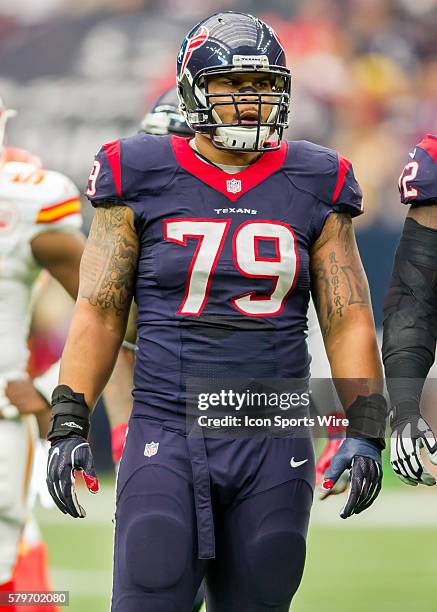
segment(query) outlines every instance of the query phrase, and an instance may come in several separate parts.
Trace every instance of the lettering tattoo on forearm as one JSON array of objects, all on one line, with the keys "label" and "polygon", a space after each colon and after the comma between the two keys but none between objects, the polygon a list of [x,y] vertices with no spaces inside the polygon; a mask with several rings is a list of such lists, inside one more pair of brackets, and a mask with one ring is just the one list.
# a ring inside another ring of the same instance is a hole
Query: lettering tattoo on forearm
[{"label": "lettering tattoo on forearm", "polygon": [[110,309],[114,310],[117,316],[127,313],[133,293],[138,256],[138,242],[136,234],[129,221],[129,208],[122,206],[109,205],[97,208],[91,227],[81,264],[80,296],[88,300],[90,304],[95,305],[105,310]]},{"label": "lettering tattoo on forearm", "polygon": [[311,263],[314,289],[313,296],[318,310],[321,328],[324,334],[328,334],[334,323],[345,316],[347,307],[358,304],[370,306],[367,282],[356,247],[352,224],[350,216],[346,214],[332,214],[328,220],[321,237],[322,242],[319,247],[316,246],[311,258]]},{"label": "lettering tattoo on forearm", "polygon": [[[330,282],[332,294],[332,300],[335,311],[338,316],[343,316],[344,305],[340,291],[340,273],[343,268],[339,266],[336,259],[336,254],[333,250],[329,255],[329,264]],[[333,309],[331,306],[331,310]]]}]

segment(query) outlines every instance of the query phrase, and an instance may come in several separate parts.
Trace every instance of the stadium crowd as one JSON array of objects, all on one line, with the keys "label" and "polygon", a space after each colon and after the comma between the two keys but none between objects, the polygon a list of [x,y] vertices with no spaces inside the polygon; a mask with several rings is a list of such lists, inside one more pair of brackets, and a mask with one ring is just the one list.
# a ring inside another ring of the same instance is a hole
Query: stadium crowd
[{"label": "stadium crowd", "polygon": [[[402,0],[354,0],[276,1],[266,13],[265,3],[254,0],[241,0],[236,4],[228,1],[170,0],[91,0],[75,2],[68,0],[39,0],[31,3],[3,0],[0,15],[0,82],[5,81],[2,91],[9,104],[18,107],[23,116],[11,128],[13,138],[34,149],[51,165],[67,172],[82,185],[92,151],[83,148],[83,159],[65,160],[66,152],[56,159],[52,153],[45,151],[45,117],[54,127],[66,119],[79,131],[86,123],[85,114],[92,113],[98,128],[104,121],[108,138],[133,130],[143,111],[159,92],[174,80],[174,52],[188,23],[212,11],[235,8],[264,16],[272,23],[286,49],[293,76],[293,97],[290,138],[307,139],[336,148],[352,159],[365,196],[366,213],[360,221],[360,228],[376,224],[398,229],[405,213],[398,205],[395,180],[403,163],[402,153],[437,125],[437,58],[434,40],[436,3],[432,0],[419,0],[413,3]],[[126,97],[113,91],[114,104],[105,100],[109,78],[113,90],[121,77],[126,86]],[[79,41],[73,36],[64,37],[63,49],[59,50],[58,39],[67,30],[79,34]],[[93,52],[106,37],[106,45],[98,60]],[[50,84],[60,78],[62,72],[63,78],[57,90],[51,91]],[[91,98],[98,106],[94,111],[83,104]],[[35,50],[32,64],[26,63],[30,46]],[[69,51],[69,38],[75,39],[74,51]],[[35,115],[40,117],[36,125],[28,126]],[[51,93],[59,94],[49,104],[47,99]],[[13,54],[16,60],[13,71],[11,64]]]},{"label": "stadium crowd", "polygon": [[[407,151],[427,133],[437,131],[437,58],[435,39],[437,15],[435,0],[312,0],[276,0],[266,8],[266,2],[256,0],[126,0],[2,0],[0,11],[0,91],[8,105],[19,110],[19,117],[10,123],[9,140],[38,154],[46,165],[65,173],[83,189],[95,150],[103,142],[135,132],[144,113],[159,93],[174,83],[174,58],[183,35],[193,22],[214,11],[234,9],[253,13],[265,18],[276,30],[286,50],[293,75],[290,138],[310,140],[336,149],[353,161],[355,172],[363,189],[366,214],[357,220],[357,236],[372,292],[376,322],[381,325],[382,301],[388,282],[394,252],[406,210],[398,204],[397,181]],[[88,227],[92,214],[91,207],[84,201],[84,216]]]}]

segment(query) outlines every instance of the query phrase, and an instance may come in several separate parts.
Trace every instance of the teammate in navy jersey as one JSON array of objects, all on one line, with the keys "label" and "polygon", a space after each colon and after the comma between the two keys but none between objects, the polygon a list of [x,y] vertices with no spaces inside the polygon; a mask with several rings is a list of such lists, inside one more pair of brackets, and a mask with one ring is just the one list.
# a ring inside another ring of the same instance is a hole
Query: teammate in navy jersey
[{"label": "teammate in navy jersey", "polygon": [[420,483],[430,486],[437,484],[435,478],[425,467],[420,451],[423,446],[430,456],[431,462],[437,465],[437,443],[432,429],[420,411],[420,401],[425,380],[434,361],[437,329],[437,140],[437,136],[427,135],[411,152],[399,179],[401,202],[410,206],[396,254],[390,286],[384,304],[383,358],[391,404],[390,420],[392,433],[391,440],[391,463],[395,472],[404,483],[416,486]]},{"label": "teammate in navy jersey", "polygon": [[[133,293],[138,307],[138,347],[135,371],[134,406],[118,478],[112,612],[189,612],[202,577],[206,577],[208,611],[286,612],[301,580],[305,557],[305,543],[314,485],[314,459],[310,437],[263,435],[244,437],[215,435],[215,431],[186,431],[186,382],[191,376],[210,378],[307,379],[309,366],[305,335],[310,287],[314,297],[334,378],[350,422],[346,437],[325,476],[329,487],[349,468],[352,487],[341,515],[345,518],[368,508],[380,492],[385,410],[381,384],[382,376],[367,284],[354,239],[351,218],[362,213],[361,193],[349,162],[333,151],[307,142],[283,142],[289,107],[290,77],[281,45],[270,26],[247,14],[227,12],[214,15],[193,28],[182,44],[177,63],[177,82],[184,115],[196,134],[193,140],[174,137],[139,135],[104,145],[96,157],[86,193],[96,209],[82,265],[81,289],[63,357],[59,386],[54,393],[47,484],[60,510],[77,518],[85,515],[75,495],[73,470],[80,469],[95,476],[88,442],[89,413],[110,375],[123,335]],[[369,382],[357,387],[356,378]]]}]

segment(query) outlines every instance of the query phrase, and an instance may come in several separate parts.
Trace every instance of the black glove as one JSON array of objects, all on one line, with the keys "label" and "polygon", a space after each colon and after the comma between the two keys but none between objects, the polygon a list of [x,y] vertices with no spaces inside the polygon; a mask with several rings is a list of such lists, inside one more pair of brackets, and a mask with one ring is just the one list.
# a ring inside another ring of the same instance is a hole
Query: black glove
[{"label": "black glove", "polygon": [[354,514],[359,514],[369,507],[377,497],[381,489],[382,483],[381,450],[380,445],[371,440],[362,439],[346,438],[333,458],[329,467],[325,474],[324,488],[329,489],[333,487],[345,470],[349,470],[350,487],[345,505],[340,513],[341,518],[347,518]]},{"label": "black glove", "polygon": [[98,492],[99,486],[94,467],[92,454],[87,439],[90,424],[89,417],[89,410],[82,394],[74,393],[67,385],[59,385],[54,391],[52,397],[52,418],[48,438],[52,445],[49,451],[46,480],[49,492],[55,503],[64,514],[69,514],[75,518],[87,516],[84,508],[79,504],[76,493],[75,484],[76,471],[81,471],[88,490],[94,493]]},{"label": "black glove", "polygon": [[325,479],[322,486],[328,490],[332,489],[345,470],[349,470],[350,487],[346,502],[340,514],[341,518],[347,518],[354,514],[359,514],[369,507],[377,497],[381,489],[382,483],[382,476],[381,453],[385,445],[386,402],[383,396],[378,394],[367,396],[358,396],[346,412],[349,424],[346,430],[346,437],[332,459],[329,467],[325,474]]},{"label": "black glove", "polygon": [[94,493],[98,492],[99,486],[94,467],[92,454],[89,444],[81,436],[70,436],[53,442],[49,452],[46,480],[49,492],[55,503],[64,514],[69,514],[75,518],[84,518],[87,514],[78,501],[75,486],[76,471],[81,471],[88,490]]}]

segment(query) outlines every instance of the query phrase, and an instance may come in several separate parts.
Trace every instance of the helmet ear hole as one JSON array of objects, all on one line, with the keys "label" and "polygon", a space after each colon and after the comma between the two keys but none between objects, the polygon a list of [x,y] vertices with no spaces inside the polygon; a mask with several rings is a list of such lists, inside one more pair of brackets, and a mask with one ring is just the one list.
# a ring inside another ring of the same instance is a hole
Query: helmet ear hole
[{"label": "helmet ear hole", "polygon": [[196,85],[202,92],[207,92],[208,90],[208,86],[207,88],[208,83],[207,79],[203,76],[202,76],[197,80]]}]

